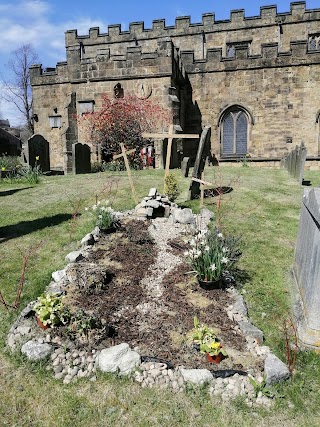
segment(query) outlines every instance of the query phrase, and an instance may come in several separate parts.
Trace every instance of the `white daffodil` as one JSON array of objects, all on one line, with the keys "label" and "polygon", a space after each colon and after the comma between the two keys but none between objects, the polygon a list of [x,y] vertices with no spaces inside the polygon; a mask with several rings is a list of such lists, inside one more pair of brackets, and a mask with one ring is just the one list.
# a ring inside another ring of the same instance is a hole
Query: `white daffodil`
[{"label": "white daffodil", "polygon": [[97,205],[98,207],[101,203],[99,200],[97,203]]},{"label": "white daffodil", "polygon": [[221,239],[223,239],[223,234],[222,233],[218,233],[217,236]]},{"label": "white daffodil", "polygon": [[228,252],[228,248],[224,247],[223,246],[222,251],[223,253],[227,253]]},{"label": "white daffodil", "polygon": [[98,209],[97,208],[97,205],[93,205],[92,208],[94,210]]},{"label": "white daffodil", "polygon": [[85,207],[85,211],[88,211],[88,207]]},{"label": "white daffodil", "polygon": [[226,264],[230,261],[229,260],[227,257],[223,257],[221,260],[221,263]]},{"label": "white daffodil", "polygon": [[213,263],[210,267],[211,270],[213,271],[217,270],[217,268],[215,264]]},{"label": "white daffodil", "polygon": [[184,256],[189,256],[189,251],[185,251],[184,254]]},{"label": "white daffodil", "polygon": [[204,250],[208,252],[210,249],[210,248],[207,244],[204,248]]}]

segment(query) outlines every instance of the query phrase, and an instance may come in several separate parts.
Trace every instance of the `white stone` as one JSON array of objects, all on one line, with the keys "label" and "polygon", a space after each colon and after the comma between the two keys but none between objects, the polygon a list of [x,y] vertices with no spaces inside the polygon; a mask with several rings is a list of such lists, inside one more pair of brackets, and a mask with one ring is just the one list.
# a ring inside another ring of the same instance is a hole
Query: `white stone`
[{"label": "white stone", "polygon": [[53,347],[47,343],[41,344],[36,341],[32,340],[30,340],[22,346],[21,351],[22,353],[26,355],[29,360],[34,361],[46,358],[52,353],[53,349]]},{"label": "white stone", "polygon": [[288,368],[278,357],[271,353],[266,357],[264,369],[266,377],[266,384],[267,386],[280,382],[280,381],[288,379],[290,376],[290,372]]},{"label": "white stone", "polygon": [[209,370],[205,369],[181,369],[181,373],[183,378],[186,382],[190,382],[196,384],[202,384],[206,382],[211,382],[213,379],[212,375]]},{"label": "white stone", "polygon": [[65,257],[66,261],[70,262],[71,263],[77,262],[82,259],[83,259],[83,255],[82,255],[81,251],[75,251],[71,252]]},{"label": "white stone", "polygon": [[128,374],[135,368],[141,364],[141,359],[139,354],[131,349],[127,343],[122,343],[122,344],[102,350],[99,355],[97,359],[97,364],[99,368],[102,372],[116,372],[118,369],[120,374]]},{"label": "white stone", "polygon": [[89,246],[94,244],[95,240],[94,239],[94,235],[93,237],[92,233],[88,233],[86,236],[85,235],[81,241],[81,245],[84,246]]},{"label": "white stone", "polygon": [[63,270],[59,270],[52,273],[52,279],[57,283],[64,279],[66,276],[66,272],[63,268]]}]

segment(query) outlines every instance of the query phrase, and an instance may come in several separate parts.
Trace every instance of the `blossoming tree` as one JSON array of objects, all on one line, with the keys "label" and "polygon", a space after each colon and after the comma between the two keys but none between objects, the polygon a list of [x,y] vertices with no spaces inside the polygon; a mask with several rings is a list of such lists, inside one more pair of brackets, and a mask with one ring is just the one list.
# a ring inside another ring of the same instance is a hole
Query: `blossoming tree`
[{"label": "blossoming tree", "polygon": [[127,149],[135,148],[136,150],[131,159],[135,166],[139,166],[140,160],[139,153],[145,142],[142,137],[142,132],[161,131],[168,126],[170,118],[170,112],[158,104],[153,103],[150,99],[140,99],[133,95],[127,95],[122,98],[113,98],[105,94],[102,97],[102,109],[90,113],[86,113],[78,119],[79,123],[85,134],[87,141],[100,145],[103,151],[105,159],[111,158],[113,154],[120,151],[120,143],[123,143]]}]

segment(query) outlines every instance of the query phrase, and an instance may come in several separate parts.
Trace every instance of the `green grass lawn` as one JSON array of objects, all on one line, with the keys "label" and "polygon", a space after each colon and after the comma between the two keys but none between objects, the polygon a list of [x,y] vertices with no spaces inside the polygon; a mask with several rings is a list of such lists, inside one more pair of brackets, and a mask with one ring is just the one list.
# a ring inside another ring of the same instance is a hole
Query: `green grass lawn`
[{"label": "green grass lawn", "polygon": [[[114,209],[125,210],[134,206],[128,181],[125,172],[114,175],[107,173],[44,177],[39,185],[31,187],[26,184],[0,182],[0,288],[8,304],[13,302],[20,276],[23,257],[33,248],[40,246],[28,260],[23,294],[19,311],[0,309],[0,425],[13,427],[36,426],[42,427],[93,426],[263,426],[320,426],[320,356],[311,352],[299,353],[294,374],[288,382],[273,388],[278,397],[272,410],[247,408],[242,399],[224,405],[218,398],[209,398],[205,389],[189,389],[186,394],[177,395],[169,391],[142,388],[129,380],[100,374],[95,384],[83,380],[67,386],[53,379],[43,363],[31,364],[19,356],[4,352],[6,335],[11,324],[25,305],[40,294],[49,282],[52,271],[63,268],[65,255],[78,247],[80,239],[93,228],[92,218],[84,209],[95,202],[96,198],[111,200]],[[303,189],[283,170],[244,167],[236,168],[207,168],[204,179],[233,189],[221,198],[221,224],[224,230],[242,237],[243,256],[239,265],[245,274],[239,284],[247,302],[251,319],[264,332],[267,344],[285,362],[282,320],[290,315],[290,270],[293,260]],[[138,199],[144,197],[151,186],[163,190],[163,171],[150,170],[133,172]],[[181,191],[178,203],[199,210],[199,201],[186,202],[190,179],[180,178]],[[205,206],[213,210],[217,217],[217,198],[205,198]],[[317,172],[307,172],[305,178],[311,180],[314,187],[319,185]],[[74,225],[71,217],[78,210],[79,214]]]}]

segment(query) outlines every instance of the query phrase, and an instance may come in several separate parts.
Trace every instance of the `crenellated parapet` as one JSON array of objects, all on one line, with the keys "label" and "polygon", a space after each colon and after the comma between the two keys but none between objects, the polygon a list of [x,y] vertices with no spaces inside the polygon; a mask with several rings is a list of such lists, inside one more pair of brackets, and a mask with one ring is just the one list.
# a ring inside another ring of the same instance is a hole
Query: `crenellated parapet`
[{"label": "crenellated parapet", "polygon": [[250,31],[251,29],[267,27],[281,24],[286,25],[320,20],[320,9],[307,10],[305,1],[299,2],[292,2],[290,6],[290,12],[282,13],[277,13],[277,6],[264,6],[260,8],[260,16],[246,17],[244,9],[238,10],[231,10],[229,20],[215,20],[215,13],[206,13],[202,15],[202,22],[198,23],[191,23],[191,16],[177,17],[174,26],[166,26],[165,19],[158,19],[153,21],[151,29],[145,27],[144,22],[134,22],[129,24],[129,30],[123,31],[120,24],[114,25],[109,25],[107,33],[100,33],[99,27],[91,28],[88,35],[78,35],[77,30],[71,30],[66,32],[65,37],[66,49],[76,46],[78,46],[81,42],[83,46],[97,46],[103,44],[107,44],[143,42],[160,37],[169,37],[174,38],[184,36],[190,36],[204,33],[227,32],[237,31],[243,29]]},{"label": "crenellated parapet", "polygon": [[279,47],[278,43],[267,43],[261,45],[261,54],[257,55],[250,55],[246,46],[235,46],[235,53],[233,57],[224,57],[222,48],[207,49],[206,58],[199,60],[195,59],[195,55],[194,51],[187,51],[181,52],[181,59],[185,69],[188,74],[203,72],[228,71],[243,69],[248,69],[276,67],[296,66],[318,64],[320,63],[320,50],[314,51],[308,51],[308,43],[305,39],[301,41],[294,41],[290,42],[290,50],[286,52],[279,52]]},{"label": "crenellated parapet", "polygon": [[40,64],[33,65],[30,69],[30,73],[32,86],[57,84],[58,83],[83,83],[89,81],[95,82],[109,80],[123,80],[135,78],[156,77],[171,76],[174,70],[181,72],[182,66],[179,54],[174,47],[172,41],[168,38],[161,38],[157,40],[157,48],[149,52],[143,52],[141,46],[128,46],[122,54],[113,54],[110,48],[104,47],[99,49],[96,56],[91,58],[82,58],[80,50],[76,48],[69,50],[68,62],[58,63],[56,68],[47,70],[42,68]]}]

